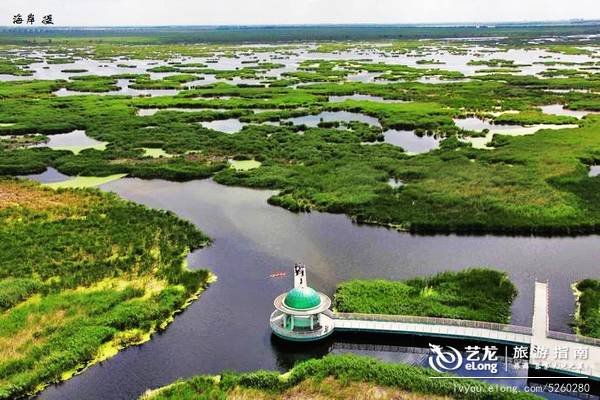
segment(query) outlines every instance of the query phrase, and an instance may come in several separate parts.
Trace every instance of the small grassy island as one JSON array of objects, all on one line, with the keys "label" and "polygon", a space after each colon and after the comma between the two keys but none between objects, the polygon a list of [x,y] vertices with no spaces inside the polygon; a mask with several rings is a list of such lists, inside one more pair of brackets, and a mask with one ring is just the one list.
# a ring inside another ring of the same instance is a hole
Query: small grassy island
[{"label": "small grassy island", "polygon": [[91,190],[52,190],[36,184],[13,179],[2,179],[0,183],[0,399],[10,399],[34,393],[50,383],[66,379],[91,364],[114,355],[120,348],[148,340],[152,332],[167,325],[176,311],[185,307],[208,283],[210,275],[206,270],[189,271],[184,263],[189,250],[205,246],[210,240],[191,224],[169,214],[124,201],[113,195]]},{"label": "small grassy island", "polygon": [[461,385],[484,389],[480,392],[476,391],[460,392],[456,381],[446,379],[442,380],[435,380],[430,377],[440,375],[432,370],[401,364],[388,364],[371,358],[348,355],[341,356],[327,356],[319,360],[315,359],[301,363],[285,374],[274,372],[262,371],[240,374],[230,373],[219,376],[199,376],[185,381],[181,381],[157,390],[148,392],[140,400],[250,399],[272,400],[281,399],[310,399],[314,400],[337,399],[389,400],[396,399],[419,400],[481,399],[484,392],[486,400],[509,399],[513,400],[540,399],[536,396],[519,392],[495,390],[493,386],[482,382],[460,379]]},{"label": "small grassy island", "polygon": [[357,280],[346,282],[339,285],[334,296],[334,308],[341,312],[427,316],[504,323],[510,322],[512,300],[518,295],[516,288],[505,273],[488,269],[471,269],[459,272],[444,272],[428,278],[417,278],[405,281],[396,281],[374,280],[369,281]]},{"label": "small grassy island", "polygon": [[575,315],[575,327],[579,334],[596,338],[600,338],[600,280],[586,279],[574,285],[575,292],[577,299],[577,311]]}]

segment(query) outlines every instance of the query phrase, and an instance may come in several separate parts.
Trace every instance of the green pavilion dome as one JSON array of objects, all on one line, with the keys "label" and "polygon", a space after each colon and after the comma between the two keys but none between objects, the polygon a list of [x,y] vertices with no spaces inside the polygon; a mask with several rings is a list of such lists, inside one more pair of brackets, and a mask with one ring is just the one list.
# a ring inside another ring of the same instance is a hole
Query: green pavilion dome
[{"label": "green pavilion dome", "polygon": [[313,289],[309,287],[303,288],[295,288],[289,291],[286,296],[284,301],[284,305],[292,309],[299,310],[309,310],[315,308],[319,306],[321,302],[321,298],[319,294]]}]

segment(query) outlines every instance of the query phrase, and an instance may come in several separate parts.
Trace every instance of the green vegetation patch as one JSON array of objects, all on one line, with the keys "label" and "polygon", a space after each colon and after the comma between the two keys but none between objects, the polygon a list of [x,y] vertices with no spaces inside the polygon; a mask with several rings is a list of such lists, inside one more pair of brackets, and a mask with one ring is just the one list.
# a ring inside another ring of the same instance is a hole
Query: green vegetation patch
[{"label": "green vegetation patch", "polygon": [[566,124],[577,124],[578,120],[576,117],[560,115],[547,114],[536,111],[524,111],[517,113],[504,113],[494,118],[494,123],[498,124],[517,125],[556,124],[557,125]]},{"label": "green vegetation patch", "polygon": [[460,272],[446,272],[427,278],[417,278],[405,281],[396,281],[374,280],[369,281],[355,280],[343,283],[338,286],[334,298],[334,308],[340,312],[406,315],[437,317],[505,323],[510,321],[512,302],[517,294],[517,290],[505,273],[488,269],[470,269]]},{"label": "green vegetation patch", "polygon": [[261,162],[254,160],[229,160],[231,167],[237,171],[247,171],[253,169],[259,168],[261,166]]},{"label": "green vegetation patch", "polygon": [[142,148],[145,157],[158,158],[164,157],[165,158],[170,158],[174,156],[168,153],[164,150],[159,148]]},{"label": "green vegetation patch", "polygon": [[122,178],[126,176],[126,174],[116,174],[103,177],[91,177],[81,176],[75,177],[64,181],[45,184],[42,185],[53,189],[66,188],[87,188],[94,187],[114,181]]},{"label": "green vegetation patch", "polygon": [[[21,136],[16,136],[0,137],[0,150],[10,150],[26,148],[30,146],[41,145],[48,141],[48,137],[43,135],[23,135]],[[3,126],[11,126],[15,124],[0,124],[0,128]]]},{"label": "green vegetation patch", "polygon": [[586,279],[574,285],[577,299],[577,311],[575,317],[575,326],[579,334],[596,338],[600,338],[600,280]]},{"label": "green vegetation patch", "polygon": [[64,69],[60,71],[63,73],[84,73],[89,71],[87,69],[79,68],[73,68],[71,69]]},{"label": "green vegetation patch", "polygon": [[209,240],[190,223],[176,218],[173,214],[153,210],[121,200],[114,195],[91,190],[50,190],[30,182],[4,179],[0,181],[0,325],[0,399],[12,399],[35,393],[48,384],[66,379],[88,365],[114,355],[120,348],[147,340],[152,332],[165,326],[176,311],[185,307],[208,283],[209,273],[204,270],[190,271],[185,266],[185,257],[190,250],[206,245]]},{"label": "green vegetation patch", "polygon": [[104,92],[115,91],[119,89],[117,85],[117,77],[90,75],[78,75],[70,77],[70,82],[66,82],[64,86],[69,90],[83,92],[87,92],[100,93]]},{"label": "green vegetation patch", "polygon": [[22,65],[24,64],[18,62],[0,59],[0,74],[4,74],[18,76],[29,76],[33,75],[33,72],[27,69],[27,65]]},{"label": "green vegetation patch", "polygon": [[[142,396],[142,400],[188,400],[211,399],[263,399],[267,400],[284,399],[364,399],[368,400],[383,399],[405,399],[422,400],[458,399],[469,400],[481,399],[481,393],[485,393],[485,400],[513,400],[540,399],[536,396],[516,391],[508,392],[496,386],[474,380],[432,379],[433,376],[442,376],[432,370],[403,364],[389,364],[372,358],[349,355],[333,356],[329,355],[320,360],[314,359],[299,364],[287,373],[283,375],[277,372],[261,371],[240,374],[230,373],[215,377],[199,376],[158,389]],[[474,389],[469,391],[459,390],[466,386]]]}]

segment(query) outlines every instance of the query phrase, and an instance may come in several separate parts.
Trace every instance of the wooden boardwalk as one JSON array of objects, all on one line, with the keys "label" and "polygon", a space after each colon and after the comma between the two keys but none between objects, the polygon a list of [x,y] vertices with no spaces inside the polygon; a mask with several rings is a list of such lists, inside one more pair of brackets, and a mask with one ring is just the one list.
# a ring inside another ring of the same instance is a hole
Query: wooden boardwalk
[{"label": "wooden boardwalk", "polygon": [[549,331],[549,292],[547,283],[536,282],[531,345],[530,365],[542,367],[559,372],[574,375],[580,375],[600,379],[600,340]]},{"label": "wooden boardwalk", "polygon": [[437,337],[480,340],[504,344],[530,346],[529,363],[532,368],[544,368],[548,370],[576,376],[584,376],[600,381],[600,340],[549,331],[549,292],[547,283],[536,282],[535,287],[534,313],[532,327],[516,326],[482,322],[437,318],[404,316],[337,313],[332,314],[334,329],[339,331],[395,333]]},{"label": "wooden boardwalk", "polygon": [[486,340],[497,343],[527,345],[531,342],[531,328],[482,322],[436,318],[363,314],[348,314],[334,313],[334,330],[345,331],[377,332],[386,333],[402,333],[429,336],[437,336],[447,338],[472,339]]}]

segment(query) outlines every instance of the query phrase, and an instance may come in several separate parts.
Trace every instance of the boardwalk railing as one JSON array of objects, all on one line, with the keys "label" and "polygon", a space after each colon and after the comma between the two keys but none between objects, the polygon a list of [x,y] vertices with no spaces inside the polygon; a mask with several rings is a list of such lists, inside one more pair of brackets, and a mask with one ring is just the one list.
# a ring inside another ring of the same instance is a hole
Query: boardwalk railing
[{"label": "boardwalk railing", "polygon": [[302,331],[300,330],[292,331],[289,329],[283,327],[282,323],[278,323],[273,321],[271,325],[272,330],[276,332],[285,336],[291,337],[304,338],[308,338],[320,336],[321,331],[325,329],[323,328],[316,331]]},{"label": "boardwalk railing", "polygon": [[547,337],[549,338],[568,342],[585,344],[600,347],[600,339],[578,335],[552,331],[547,331]]},{"label": "boardwalk railing", "polygon": [[284,314],[277,310],[271,314],[270,323],[271,329],[277,333],[287,337],[300,338],[312,338],[319,337],[331,332],[335,328],[330,318],[326,316],[322,316],[321,320],[322,324],[320,327],[314,330],[291,330],[285,327],[283,318]]},{"label": "boardwalk railing", "polygon": [[419,324],[447,326],[493,330],[494,331],[507,332],[526,335],[532,335],[532,329],[528,327],[496,323],[477,321],[451,319],[447,318],[426,317],[393,315],[373,314],[345,313],[334,313],[333,318],[341,320],[379,321],[380,322],[393,322],[413,324]]},{"label": "boardwalk railing", "polygon": [[[549,329],[550,313],[550,307],[546,307],[546,321],[547,325],[546,330],[546,334],[547,338],[569,342],[576,343],[591,345],[600,347],[600,339],[578,335],[552,331]],[[550,290],[546,290],[547,304],[550,305]]]},{"label": "boardwalk railing", "polygon": [[433,353],[430,348],[420,347],[410,347],[394,345],[375,344],[369,343],[359,343],[343,342],[337,341],[333,343],[332,348],[334,350],[352,350],[367,351],[390,352],[410,353],[415,354],[424,354],[428,355]]}]

